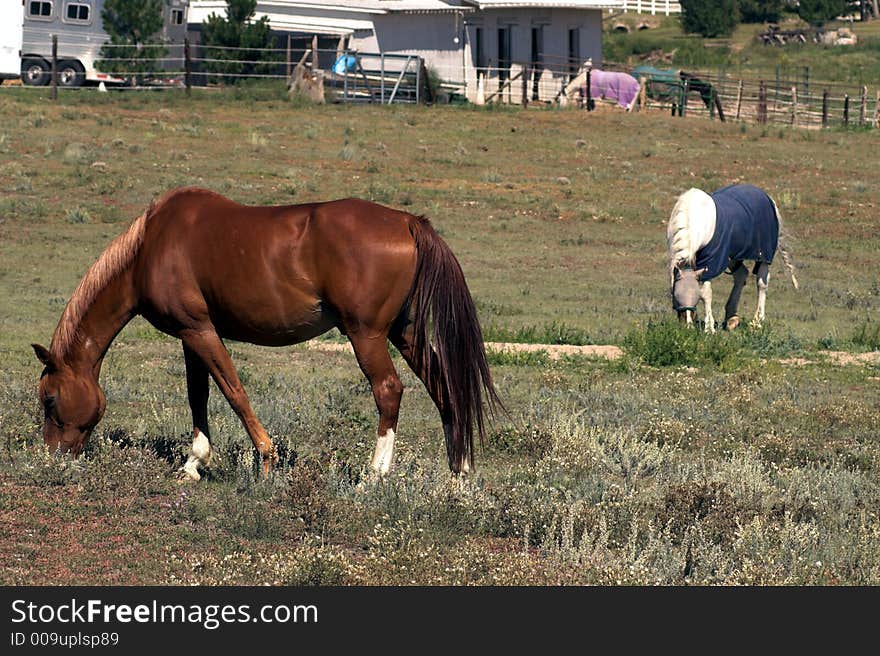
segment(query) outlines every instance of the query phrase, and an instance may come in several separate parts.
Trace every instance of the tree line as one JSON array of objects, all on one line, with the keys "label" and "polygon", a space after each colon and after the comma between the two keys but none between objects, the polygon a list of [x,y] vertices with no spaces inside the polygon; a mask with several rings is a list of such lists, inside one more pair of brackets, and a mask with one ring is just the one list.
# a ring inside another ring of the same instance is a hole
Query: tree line
[{"label": "tree line", "polygon": [[880,17],[880,11],[877,0],[859,0],[855,2],[848,0],[680,0],[682,26],[685,32],[697,34],[707,37],[729,36],[739,23],[777,23],[785,13],[793,13],[812,26],[820,28],[826,23],[855,9],[864,21]]},{"label": "tree line", "polygon": [[[104,29],[111,39],[100,51],[101,60],[96,63],[104,72],[122,74],[134,81],[147,72],[155,70],[155,62],[167,54],[167,49],[162,44],[163,12],[163,0],[106,0],[101,13]],[[206,71],[225,74],[231,78],[260,71],[261,62],[275,58],[272,53],[261,52],[259,48],[271,48],[275,46],[267,16],[254,21],[257,0],[227,0],[226,16],[209,15],[202,25],[202,43],[208,59],[220,61],[205,62]]]}]

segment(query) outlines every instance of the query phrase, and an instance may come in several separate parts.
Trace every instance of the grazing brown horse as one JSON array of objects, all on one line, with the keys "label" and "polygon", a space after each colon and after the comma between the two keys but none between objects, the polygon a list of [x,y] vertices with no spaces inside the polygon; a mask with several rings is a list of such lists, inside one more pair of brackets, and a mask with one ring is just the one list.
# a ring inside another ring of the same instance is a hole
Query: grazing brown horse
[{"label": "grazing brown horse", "polygon": [[425,218],[355,199],[287,206],[243,206],[207,190],[182,187],[155,202],[106,248],[82,279],[63,312],[49,348],[32,345],[44,367],[38,393],[45,412],[43,436],[50,449],[79,454],[105,409],[105,398],[97,381],[105,353],[120,330],[136,315],[140,314],[158,329],[182,340],[193,425],[193,446],[182,473],[197,480],[211,453],[207,418],[208,380],[211,376],[239,417],[267,469],[276,457],[273,444],[252,409],[224,343],[223,338],[270,346],[300,343],[336,327],[351,341],[358,363],[371,385],[379,416],[377,443],[371,469],[385,474],[390,468],[403,388],[388,351],[387,340],[391,341],[426,387],[441,415],[450,469],[457,473],[473,466],[473,432],[484,435],[484,399],[491,410],[500,405],[492,383],[474,304],[455,256]]}]

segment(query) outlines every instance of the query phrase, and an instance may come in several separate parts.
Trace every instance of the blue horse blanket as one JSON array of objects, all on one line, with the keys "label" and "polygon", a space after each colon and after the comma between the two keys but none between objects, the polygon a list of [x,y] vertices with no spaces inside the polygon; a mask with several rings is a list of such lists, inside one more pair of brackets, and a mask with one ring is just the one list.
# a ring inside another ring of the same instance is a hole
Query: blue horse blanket
[{"label": "blue horse blanket", "polygon": [[731,261],[752,260],[758,262],[772,263],[778,244],[779,225],[773,203],[764,191],[752,185],[739,184],[725,187],[710,194],[716,206],[716,227],[710,242],[696,253],[695,269],[706,268],[700,279],[707,282],[722,273]]}]

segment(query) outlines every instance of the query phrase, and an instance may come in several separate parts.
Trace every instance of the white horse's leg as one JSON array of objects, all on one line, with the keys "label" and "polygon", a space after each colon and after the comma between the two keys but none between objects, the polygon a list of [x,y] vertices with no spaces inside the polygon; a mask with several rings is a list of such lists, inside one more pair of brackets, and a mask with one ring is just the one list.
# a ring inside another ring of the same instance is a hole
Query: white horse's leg
[{"label": "white horse's leg", "polygon": [[705,332],[715,334],[715,324],[712,309],[712,291],[710,281],[701,282],[700,289],[700,294],[704,307],[704,312]]},{"label": "white horse's leg", "polygon": [[738,262],[733,266],[732,273],[734,282],[731,292],[725,307],[725,316],[724,325],[729,330],[735,329],[739,322],[738,311],[741,295],[747,281],[749,273],[747,268],[742,262]]},{"label": "white horse's leg", "polygon": [[766,296],[769,279],[769,264],[765,262],[760,262],[756,268],[757,288],[758,297],[756,310],[753,321],[753,325],[760,326],[765,318],[765,308]]},{"label": "white horse's leg", "polygon": [[181,473],[184,478],[196,481],[200,480],[201,476],[199,472],[199,467],[206,467],[210,461],[211,453],[210,443],[207,437],[197,428],[194,431],[194,436],[189,457],[187,461],[181,469]]}]

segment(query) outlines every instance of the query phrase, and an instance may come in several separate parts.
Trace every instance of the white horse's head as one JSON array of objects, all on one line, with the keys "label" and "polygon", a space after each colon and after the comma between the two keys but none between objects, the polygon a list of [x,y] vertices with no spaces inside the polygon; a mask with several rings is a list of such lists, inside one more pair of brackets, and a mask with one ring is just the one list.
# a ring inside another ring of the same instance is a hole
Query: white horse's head
[{"label": "white horse's head", "polygon": [[711,196],[702,190],[691,188],[679,196],[672,211],[667,227],[667,238],[670,284],[672,290],[673,306],[681,320],[685,320],[690,324],[696,319],[696,304],[700,298],[700,276],[706,269],[694,270],[697,251],[710,241],[714,233],[716,222],[716,208]]},{"label": "white horse's head", "polygon": [[700,299],[700,275],[705,272],[705,268],[694,270],[689,267],[680,268],[676,267],[673,274],[674,278],[672,288],[673,308],[677,313],[680,321],[685,320],[689,326],[695,321],[697,304]]}]

